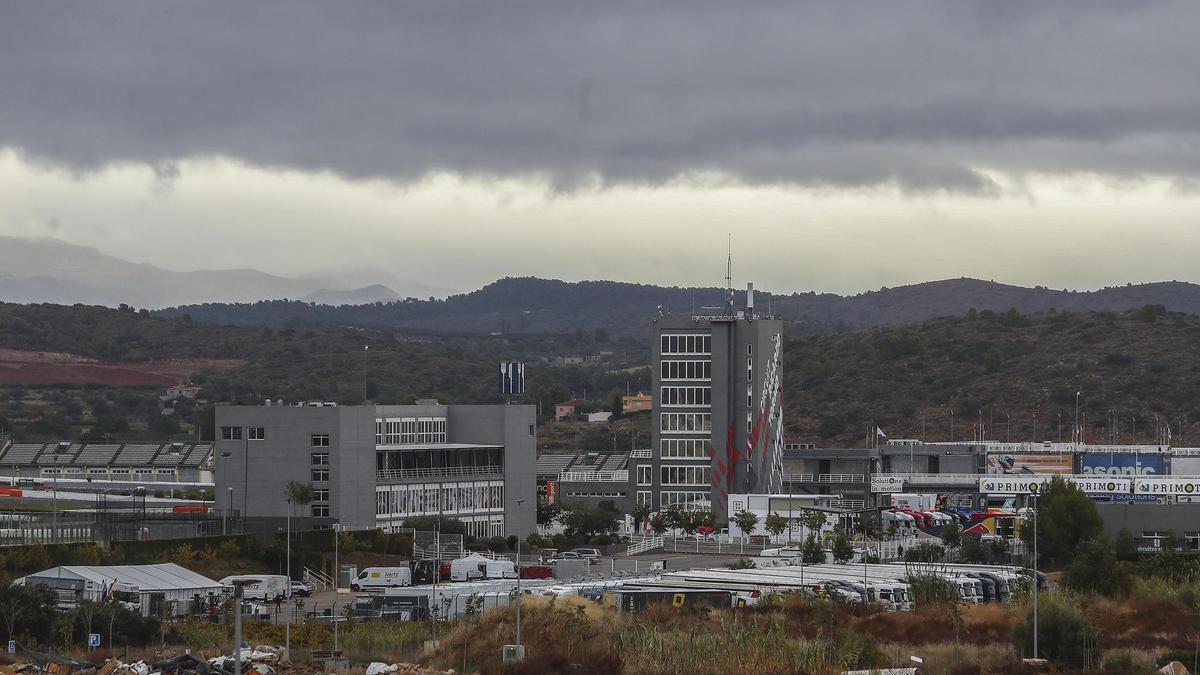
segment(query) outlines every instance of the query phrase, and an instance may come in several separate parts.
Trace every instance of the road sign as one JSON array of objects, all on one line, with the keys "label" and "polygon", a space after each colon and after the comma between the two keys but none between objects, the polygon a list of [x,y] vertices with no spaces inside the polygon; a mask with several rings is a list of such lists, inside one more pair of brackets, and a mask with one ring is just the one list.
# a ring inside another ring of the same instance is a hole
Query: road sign
[{"label": "road sign", "polygon": [[7,644],[7,653],[11,655],[16,653],[16,640],[9,640]]},{"label": "road sign", "polygon": [[93,648],[100,647],[101,643],[101,635],[97,633],[89,634],[88,644],[89,648]]}]

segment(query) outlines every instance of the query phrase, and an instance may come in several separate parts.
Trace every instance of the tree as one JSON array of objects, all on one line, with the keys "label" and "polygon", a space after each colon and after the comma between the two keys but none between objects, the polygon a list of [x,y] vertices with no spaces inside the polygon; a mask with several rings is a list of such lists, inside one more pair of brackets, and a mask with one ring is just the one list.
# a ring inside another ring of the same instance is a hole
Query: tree
[{"label": "tree", "polygon": [[302,507],[312,503],[315,495],[312,484],[294,480],[290,480],[286,485],[284,490],[286,499],[290,502],[293,516],[296,514],[297,507]]},{"label": "tree", "polygon": [[1180,548],[1180,541],[1178,535],[1173,529],[1168,529],[1162,540],[1162,549],[1165,551],[1178,551]]},{"label": "tree", "polygon": [[610,394],[611,400],[611,406],[613,417],[620,417],[623,413],[623,398],[624,394],[621,390],[614,388]]},{"label": "tree", "polygon": [[55,610],[58,600],[56,593],[46,585],[12,586],[9,581],[4,581],[0,586],[0,616],[3,620],[6,631],[7,639],[17,639],[16,629],[21,628],[24,634],[34,636],[48,636],[55,619]]},{"label": "tree", "polygon": [[731,519],[741,532],[744,539],[752,534],[759,521],[759,517],[755,514],[745,510],[736,513]]},{"label": "tree", "polygon": [[[1093,501],[1074,484],[1055,476],[1050,483],[1045,484],[1038,500],[1037,545],[1040,561],[1049,564],[1068,564],[1076,547],[1080,542],[1102,536],[1103,522]],[[1030,515],[1022,524],[1020,535],[1029,550],[1033,549],[1033,527]]]},{"label": "tree", "polygon": [[946,548],[950,549],[954,549],[959,547],[961,543],[961,529],[957,520],[953,520],[948,524],[944,526],[941,535],[941,539]]},{"label": "tree", "polygon": [[643,502],[635,505],[631,513],[635,526],[635,528],[640,529],[643,523],[645,523],[650,516],[651,512],[650,504]]},{"label": "tree", "polygon": [[1117,560],[1127,562],[1133,562],[1137,560],[1139,556],[1134,538],[1130,530],[1126,528],[1122,528],[1118,533],[1113,545],[1113,550]]},{"label": "tree", "polygon": [[832,552],[835,562],[842,564],[847,562],[854,556],[854,550],[849,539],[844,530],[838,529],[834,536],[832,546]]},{"label": "tree", "polygon": [[1081,592],[1093,592],[1108,596],[1117,595],[1128,590],[1131,580],[1127,571],[1118,560],[1112,547],[1103,538],[1094,538],[1078,545],[1073,558],[1066,571],[1065,582],[1067,587]]},{"label": "tree", "polygon": [[809,534],[819,534],[826,521],[826,515],[820,511],[810,510],[804,510],[797,519],[801,525],[807,529]]},{"label": "tree", "polygon": [[618,528],[617,513],[608,509],[598,508],[591,508],[583,504],[566,505],[558,519],[563,526],[565,535],[570,538],[581,537],[588,539],[600,535],[611,535],[617,532]]},{"label": "tree", "polygon": [[808,536],[801,549],[801,558],[803,563],[808,564],[822,564],[826,562],[826,554],[823,548],[814,535],[810,533]]},{"label": "tree", "polygon": [[788,520],[776,512],[772,512],[766,517],[764,525],[765,529],[774,536],[777,537],[788,527]]},{"label": "tree", "polygon": [[660,535],[668,529],[669,529],[669,525],[665,516],[661,513],[656,513],[649,519],[649,524],[655,535]]},{"label": "tree", "polygon": [[991,562],[991,549],[984,544],[980,536],[976,535],[969,534],[961,536],[960,551],[960,560],[965,563],[979,564]]}]

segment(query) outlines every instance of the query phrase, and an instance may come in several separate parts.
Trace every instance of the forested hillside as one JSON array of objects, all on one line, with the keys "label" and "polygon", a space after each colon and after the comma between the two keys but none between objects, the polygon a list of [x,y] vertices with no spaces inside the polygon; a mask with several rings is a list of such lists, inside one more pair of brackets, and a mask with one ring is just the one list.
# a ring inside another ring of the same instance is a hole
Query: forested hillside
[{"label": "forested hillside", "polygon": [[920,437],[923,425],[928,440],[948,440],[953,410],[956,439],[970,439],[981,417],[989,440],[1058,440],[1060,414],[1063,438],[1070,439],[1076,391],[1080,391],[1080,414],[1089,442],[1106,442],[1109,416],[1119,414],[1122,442],[1131,442],[1135,417],[1138,441],[1149,442],[1155,438],[1155,417],[1171,424],[1176,444],[1180,443],[1180,424],[1185,432],[1181,442],[1200,445],[1194,426],[1200,419],[1200,357],[1194,347],[1200,339],[1200,316],[1164,312],[1161,307],[1151,306],[1132,312],[1073,313],[1057,311],[1038,314],[971,312],[967,316],[790,340],[785,355],[785,406],[790,440],[842,445],[862,445],[873,426],[879,426],[891,437]]},{"label": "forested hillside", "polygon": [[[563,336],[498,336],[440,337],[434,340],[354,327],[264,328],[223,326],[193,321],[190,317],[162,318],[129,309],[49,305],[0,305],[0,349],[60,353],[54,363],[72,355],[91,358],[106,366],[126,365],[177,372],[179,364],[165,361],[224,360],[212,368],[202,361],[188,379],[202,387],[201,398],[209,402],[261,403],[266,398],[288,402],[319,400],[351,404],[369,400],[404,403],[419,397],[435,397],[447,403],[487,403],[501,401],[496,389],[496,363],[501,360],[528,361],[528,402],[541,402],[547,413],[555,402],[586,392],[603,401],[611,401],[611,391],[648,387],[648,368],[631,368],[645,362],[646,346],[612,341],[605,335],[574,333]],[[123,435],[137,432],[163,438],[188,432],[203,421],[202,411],[184,401],[179,411],[162,416],[158,402],[162,386],[112,386],[120,383],[99,381],[77,386],[50,384],[31,386],[22,381],[24,362],[5,365],[0,357],[0,430],[12,427],[23,436],[56,437],[83,433]],[[550,366],[548,360],[561,354],[595,354],[601,351],[613,352],[608,359],[593,366]],[[72,363],[61,366],[68,373]]]},{"label": "forested hillside", "polygon": [[[862,444],[873,424],[894,438],[922,436],[935,441],[949,438],[953,410],[956,439],[971,438],[982,414],[989,439],[1058,439],[1060,413],[1069,439],[1077,390],[1090,441],[1105,440],[1107,418],[1117,412],[1123,441],[1130,441],[1135,418],[1139,441],[1153,440],[1156,415],[1173,428],[1175,442],[1200,443],[1191,428],[1200,418],[1200,318],[1151,305],[1135,311],[1019,313],[984,310],[912,324],[788,338],[785,353],[785,403],[788,441],[838,445]],[[603,331],[572,331],[561,335],[423,336],[381,329],[321,324],[280,327],[218,326],[184,317],[164,318],[141,312],[80,306],[0,305],[0,349],[64,353],[161,373],[179,372],[179,360],[197,365],[189,379],[202,386],[201,398],[211,403],[314,400],[403,402],[430,396],[454,403],[496,403],[495,363],[503,359],[528,361],[529,402],[540,402],[547,418],[554,402],[586,395],[596,409],[609,409],[616,394],[649,386],[647,341],[616,338]],[[45,437],[91,434],[172,436],[187,433],[203,423],[203,410],[187,403],[163,416],[158,401],[162,386],[128,386],[102,381],[67,386],[22,384],[20,363],[7,370],[0,365],[0,428],[15,427],[18,434]],[[552,365],[555,356],[604,353],[604,360],[587,365]],[[566,444],[577,430],[551,434]]]}]

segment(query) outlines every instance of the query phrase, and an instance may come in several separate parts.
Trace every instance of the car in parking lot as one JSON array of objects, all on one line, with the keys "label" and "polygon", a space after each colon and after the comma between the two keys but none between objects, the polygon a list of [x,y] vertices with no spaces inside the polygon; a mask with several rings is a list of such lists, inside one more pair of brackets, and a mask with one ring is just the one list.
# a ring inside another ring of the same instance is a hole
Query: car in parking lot
[{"label": "car in parking lot", "polygon": [[307,582],[301,581],[291,581],[290,594],[297,597],[310,597],[314,591],[313,586]]},{"label": "car in parking lot", "polygon": [[568,551],[564,552],[559,552],[543,559],[543,564],[551,566],[562,560],[578,560],[584,557],[573,551]]},{"label": "car in parking lot", "polygon": [[594,548],[577,548],[570,551],[579,557],[588,559],[590,564],[594,565],[599,563],[602,556],[598,549]]}]

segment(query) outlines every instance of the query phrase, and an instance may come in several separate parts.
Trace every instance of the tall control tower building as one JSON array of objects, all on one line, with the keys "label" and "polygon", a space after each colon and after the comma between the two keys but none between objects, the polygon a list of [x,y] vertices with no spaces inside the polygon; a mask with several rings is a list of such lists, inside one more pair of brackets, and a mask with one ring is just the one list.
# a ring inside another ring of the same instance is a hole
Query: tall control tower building
[{"label": "tall control tower building", "polygon": [[733,290],[728,290],[724,306],[685,316],[660,315],[654,321],[652,449],[633,458],[637,503],[648,503],[654,511],[674,505],[693,510],[714,510],[719,516],[725,513],[728,494],[779,492],[782,486],[782,319],[755,311],[753,285],[748,286],[744,308],[735,308]]}]

